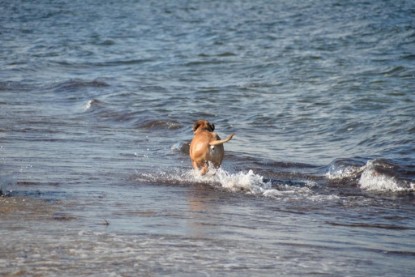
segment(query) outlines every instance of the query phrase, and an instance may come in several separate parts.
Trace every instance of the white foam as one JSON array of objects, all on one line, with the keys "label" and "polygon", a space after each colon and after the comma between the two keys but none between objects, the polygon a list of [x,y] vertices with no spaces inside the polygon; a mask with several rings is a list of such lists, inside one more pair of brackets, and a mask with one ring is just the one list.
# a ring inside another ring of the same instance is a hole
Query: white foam
[{"label": "white foam", "polygon": [[85,103],[83,108],[85,112],[86,111],[90,109],[94,101],[94,99],[90,99],[92,100],[88,100],[86,104]]},{"label": "white foam", "polygon": [[267,191],[272,190],[271,186],[271,182],[266,182],[263,177],[254,173],[251,169],[247,172],[238,172],[233,174],[221,169],[219,169],[213,177],[220,183],[222,187],[231,191],[243,191],[255,194],[263,194]]},{"label": "white foam", "polygon": [[240,171],[235,173],[231,173],[223,169],[210,169],[206,175],[202,176],[198,172],[191,170],[182,171],[178,170],[168,173],[167,172],[149,173],[140,174],[140,179],[154,182],[174,184],[191,184],[198,183],[207,184],[211,186],[222,188],[229,191],[234,192],[240,191],[251,194],[261,194],[266,195],[275,190],[271,186],[271,181],[265,181],[261,175],[255,173],[251,170],[247,171]]},{"label": "white foam", "polygon": [[415,184],[407,182],[403,180],[400,180],[393,176],[389,176],[376,171],[372,161],[368,161],[360,178],[359,183],[361,188],[368,191],[387,192],[402,192],[415,191]]},{"label": "white foam", "polygon": [[95,105],[101,103],[101,101],[96,99],[91,99],[87,101],[83,106],[83,110],[86,111],[90,110],[94,104]]},{"label": "white foam", "polygon": [[331,180],[338,180],[351,178],[355,177],[360,173],[363,171],[366,166],[361,167],[355,166],[346,166],[340,167],[342,166],[336,166],[332,165],[329,170],[326,174],[326,177]]},{"label": "white foam", "polygon": [[253,170],[243,171],[239,171],[234,173],[221,169],[210,169],[206,175],[202,176],[197,172],[193,170],[176,170],[171,172],[145,173],[139,175],[138,180],[162,184],[204,184],[231,192],[238,192],[252,195],[276,198],[283,200],[296,200],[301,201],[305,199],[313,201],[320,201],[333,200],[333,195],[318,195],[311,189],[317,187],[316,183],[311,181],[307,182],[305,186],[300,187],[282,183],[278,183],[272,184],[271,180],[267,180],[262,176],[253,172]]}]

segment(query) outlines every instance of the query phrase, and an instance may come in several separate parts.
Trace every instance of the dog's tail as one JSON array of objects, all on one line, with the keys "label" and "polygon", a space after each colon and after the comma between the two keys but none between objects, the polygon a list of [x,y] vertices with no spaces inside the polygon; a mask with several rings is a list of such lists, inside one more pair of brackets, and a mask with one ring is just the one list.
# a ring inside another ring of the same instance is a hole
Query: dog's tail
[{"label": "dog's tail", "polygon": [[209,143],[210,146],[214,146],[218,145],[223,144],[229,141],[233,138],[234,134],[232,134],[230,135],[224,139],[222,140],[216,140]]}]

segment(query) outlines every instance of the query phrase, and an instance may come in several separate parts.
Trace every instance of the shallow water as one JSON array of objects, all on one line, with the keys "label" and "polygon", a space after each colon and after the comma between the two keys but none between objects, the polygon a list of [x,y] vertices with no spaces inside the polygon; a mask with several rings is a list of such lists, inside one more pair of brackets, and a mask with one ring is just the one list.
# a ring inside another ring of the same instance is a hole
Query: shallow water
[{"label": "shallow water", "polygon": [[[299,1],[177,1],[170,3],[151,1],[64,1],[50,3],[43,1],[1,3],[0,34],[0,192],[0,273],[4,275],[29,275],[131,276],[142,275],[215,276],[219,275],[242,276],[322,276],[411,276],[415,271],[415,194],[415,112],[414,23],[415,5],[410,1],[321,1],[314,3]],[[225,145],[226,153],[222,168],[202,177],[192,171],[188,153],[192,123],[199,118],[211,120],[222,137],[234,132],[237,136]]]}]

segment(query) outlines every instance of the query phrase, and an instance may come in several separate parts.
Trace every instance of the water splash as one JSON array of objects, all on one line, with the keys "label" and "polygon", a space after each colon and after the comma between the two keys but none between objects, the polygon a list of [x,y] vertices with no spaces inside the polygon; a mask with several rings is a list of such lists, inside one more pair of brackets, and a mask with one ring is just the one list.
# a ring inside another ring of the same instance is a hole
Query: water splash
[{"label": "water splash", "polygon": [[411,192],[415,191],[415,184],[406,180],[402,180],[388,173],[388,171],[392,166],[375,160],[373,161],[368,161],[361,175],[359,182],[360,187],[365,190],[369,191],[380,192]]},{"label": "water splash", "polygon": [[180,170],[178,169],[171,172],[143,173],[139,174],[137,180],[147,182],[171,185],[176,185],[181,184],[181,185],[204,184],[217,188],[223,189],[232,192],[243,192],[256,195],[260,194],[265,195],[271,190],[273,190],[271,182],[266,180],[260,175],[255,173],[251,170],[245,171],[240,171],[235,173],[231,173],[223,169],[210,170],[206,175],[202,176],[197,172],[193,170]]},{"label": "water splash", "polygon": [[315,190],[318,186],[315,182],[309,181],[302,182],[302,185],[295,185],[289,184],[279,181],[268,179],[256,173],[252,170],[244,171],[231,172],[221,168],[219,170],[211,169],[206,175],[202,176],[197,172],[193,170],[183,170],[177,169],[171,172],[160,171],[155,173],[139,173],[135,178],[136,181],[153,184],[174,185],[191,185],[200,184],[209,186],[221,190],[227,191],[233,193],[243,193],[249,195],[260,196],[290,201],[302,201],[306,199],[313,201],[322,201],[339,198],[332,195],[319,195]]},{"label": "water splash", "polygon": [[398,174],[398,165],[386,160],[379,159],[379,160],[368,160],[365,165],[361,166],[351,164],[346,161],[342,161],[334,163],[330,166],[329,170],[326,174],[326,178],[332,181],[341,182],[345,182],[346,184],[359,185],[362,190],[381,193],[388,192],[396,193],[405,192],[411,192],[415,191],[415,184],[410,181],[402,179]]},{"label": "water splash", "polygon": [[351,164],[351,162],[344,160],[340,160],[333,162],[330,166],[328,171],[325,175],[327,179],[337,181],[335,180],[352,179],[357,178],[363,171],[365,168],[365,166],[360,166],[353,164]]},{"label": "water splash", "polygon": [[251,170],[244,172],[230,173],[225,170],[219,169],[213,177],[213,178],[217,180],[221,187],[230,191],[234,192],[238,191],[242,191],[256,195],[261,194],[265,195],[267,191],[274,190],[272,187],[271,181],[265,181],[263,176],[256,174]]}]

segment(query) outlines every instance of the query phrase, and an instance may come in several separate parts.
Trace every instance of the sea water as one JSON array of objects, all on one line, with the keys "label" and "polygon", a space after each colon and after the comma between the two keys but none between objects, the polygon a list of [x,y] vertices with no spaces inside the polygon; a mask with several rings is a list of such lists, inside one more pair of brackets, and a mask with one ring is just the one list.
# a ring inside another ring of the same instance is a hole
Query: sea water
[{"label": "sea water", "polygon": [[[2,275],[35,276],[161,276],[412,276],[415,272],[415,143],[415,51],[414,1],[266,1],[132,1],[16,1],[0,2],[0,228],[0,271]],[[225,157],[221,169],[211,169],[205,177],[192,170],[188,153],[193,121],[204,118],[215,124],[217,133],[223,138],[232,133],[237,135],[225,145]]]}]

